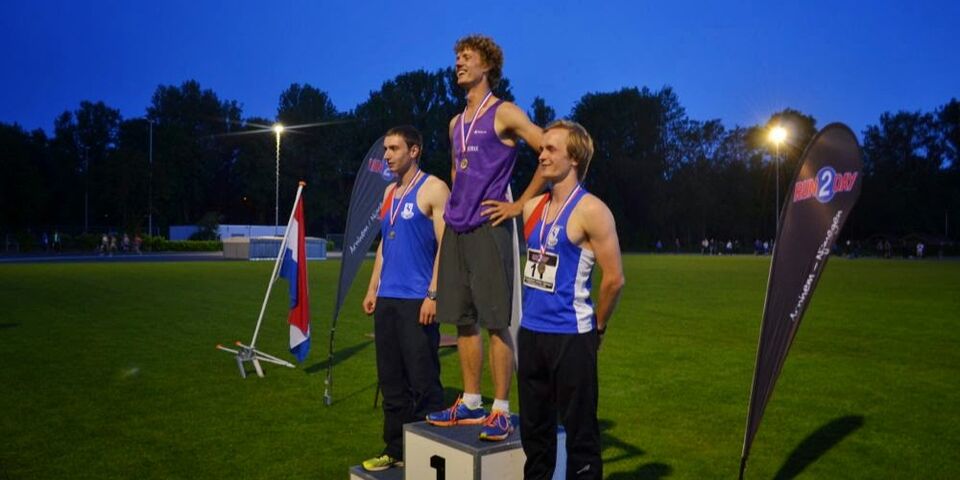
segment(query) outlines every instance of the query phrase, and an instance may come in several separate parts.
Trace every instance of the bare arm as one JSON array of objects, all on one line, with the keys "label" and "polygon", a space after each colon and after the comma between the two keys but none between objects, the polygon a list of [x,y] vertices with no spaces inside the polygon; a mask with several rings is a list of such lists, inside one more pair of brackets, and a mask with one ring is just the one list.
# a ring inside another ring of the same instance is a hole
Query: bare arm
[{"label": "bare arm", "polygon": [[454,128],[459,115],[457,115],[450,121],[448,131],[450,141],[451,151],[451,188],[456,178],[456,155],[453,138],[454,132]]},{"label": "bare arm", "polygon": [[580,216],[586,238],[586,242],[594,253],[602,274],[596,310],[597,324],[600,331],[604,330],[618,302],[625,280],[623,272],[619,242],[614,219],[608,207],[595,197],[587,197],[585,208]]},{"label": "bare arm", "polygon": [[376,296],[380,280],[382,265],[382,241],[378,246],[374,265],[370,280],[368,284],[368,288],[362,305],[364,313],[370,315],[374,312],[376,303]]},{"label": "bare arm", "polygon": [[[421,190],[428,215],[432,220],[435,235],[438,242],[438,246],[433,265],[432,274],[429,290],[437,292],[438,286],[438,269],[442,239],[445,227],[445,223],[443,219],[444,209],[450,193],[446,185],[440,180],[434,177],[429,179]],[[426,298],[421,306],[419,322],[425,326],[434,322],[436,313],[436,301]]]},{"label": "bare arm", "polygon": [[[541,128],[530,121],[526,114],[518,107],[511,103],[504,103],[497,111],[496,122],[501,130],[514,138],[522,139],[536,152],[540,151],[543,133]],[[484,201],[480,204],[488,208],[482,211],[480,215],[489,217],[495,227],[504,221],[521,215],[525,202],[542,192],[547,183],[536,168],[533,177],[524,192],[512,203],[489,199]]]},{"label": "bare arm", "polygon": [[[383,260],[382,257],[382,250],[383,240],[378,246],[372,273],[362,305],[363,310],[367,315],[371,315],[375,309],[376,301],[376,296],[380,281]],[[382,202],[386,200],[386,195],[390,188],[389,186],[385,189]]]}]

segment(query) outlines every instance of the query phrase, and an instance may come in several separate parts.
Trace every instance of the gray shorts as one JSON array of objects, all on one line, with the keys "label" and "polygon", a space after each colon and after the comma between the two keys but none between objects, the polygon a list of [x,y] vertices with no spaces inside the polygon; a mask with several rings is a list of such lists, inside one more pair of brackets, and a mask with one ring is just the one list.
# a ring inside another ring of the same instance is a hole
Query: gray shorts
[{"label": "gray shorts", "polygon": [[438,285],[437,318],[440,322],[464,326],[478,324],[483,328],[495,330],[508,328],[511,321],[513,278],[513,264],[512,233],[507,222],[495,227],[485,224],[469,232],[458,233],[447,227],[442,239],[438,270]]}]

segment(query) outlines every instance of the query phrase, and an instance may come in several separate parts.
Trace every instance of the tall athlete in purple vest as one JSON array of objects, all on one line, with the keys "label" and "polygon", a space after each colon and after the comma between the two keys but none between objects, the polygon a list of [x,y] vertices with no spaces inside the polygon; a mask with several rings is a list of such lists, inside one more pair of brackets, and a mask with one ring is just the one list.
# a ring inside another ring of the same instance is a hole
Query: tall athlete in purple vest
[{"label": "tall athlete in purple vest", "polygon": [[[538,172],[552,184],[548,192],[527,202],[524,207],[527,256],[523,271],[523,321],[518,336],[518,382],[522,444],[526,457],[523,478],[533,480],[553,478],[556,455],[557,421],[564,425],[566,432],[567,478],[602,479],[600,435],[597,414],[598,389],[597,368],[597,351],[624,284],[619,244],[614,219],[607,205],[581,187],[593,153],[593,142],[584,128],[575,122],[556,121],[545,128]],[[591,281],[594,265],[600,265],[602,276],[596,309],[591,300]]]},{"label": "tall athlete in purple vest", "polygon": [[374,315],[378,382],[383,395],[384,424],[383,439],[386,445],[381,455],[362,462],[367,471],[384,470],[401,463],[403,456],[403,424],[419,420],[429,412],[442,407],[443,400],[438,353],[439,329],[435,322],[437,278],[437,240],[444,230],[443,213],[450,192],[444,182],[420,170],[418,162],[422,147],[422,136],[413,126],[391,128],[384,137],[385,161],[399,180],[386,188],[381,209],[381,239],[363,307],[364,313]]},{"label": "tall athlete in purple vest", "polygon": [[[465,111],[451,120],[449,127],[452,149],[452,191],[444,216],[447,227],[442,238],[439,267],[438,318],[440,322],[456,324],[458,328],[458,348],[465,392],[451,408],[428,415],[426,420],[434,425],[483,424],[479,438],[494,441],[506,439],[513,430],[509,413],[509,389],[513,372],[513,347],[509,331],[511,312],[513,261],[512,234],[504,221],[520,215],[525,201],[541,191],[545,183],[537,174],[518,201],[508,203],[506,194],[516,158],[518,141],[523,140],[533,149],[539,150],[542,132],[517,105],[496,98],[492,93],[502,75],[503,55],[499,46],[488,37],[473,35],[460,40],[455,44],[457,82],[466,92],[467,105]],[[483,346],[478,326],[489,330],[489,355],[494,386],[494,403],[489,417],[481,405],[480,383],[483,361]]]}]

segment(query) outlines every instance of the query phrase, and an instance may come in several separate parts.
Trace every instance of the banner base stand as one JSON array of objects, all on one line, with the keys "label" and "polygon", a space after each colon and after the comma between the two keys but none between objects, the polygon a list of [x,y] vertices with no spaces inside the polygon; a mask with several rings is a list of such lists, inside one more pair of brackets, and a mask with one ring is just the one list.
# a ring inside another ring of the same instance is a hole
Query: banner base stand
[{"label": "banner base stand", "polygon": [[245,366],[245,362],[251,362],[258,377],[263,378],[264,374],[260,361],[271,363],[292,368],[296,367],[291,363],[256,349],[255,347],[245,345],[238,341],[235,344],[240,348],[236,349],[228,348],[218,344],[216,348],[220,350],[234,354],[242,378],[246,378],[247,374]]}]

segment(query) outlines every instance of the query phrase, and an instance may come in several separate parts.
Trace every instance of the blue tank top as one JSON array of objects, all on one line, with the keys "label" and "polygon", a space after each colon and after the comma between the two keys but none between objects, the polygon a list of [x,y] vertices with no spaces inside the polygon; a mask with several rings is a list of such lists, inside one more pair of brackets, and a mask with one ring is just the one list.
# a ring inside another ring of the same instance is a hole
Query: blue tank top
[{"label": "blue tank top", "polygon": [[[382,249],[382,264],[377,296],[404,299],[425,299],[432,278],[433,268],[437,247],[437,241],[432,220],[420,211],[416,200],[419,190],[429,176],[425,174],[402,200],[394,225],[390,225],[390,211],[397,208],[400,201],[400,189],[395,188],[392,202],[381,221]],[[394,234],[389,234],[392,229]]]},{"label": "blue tank top", "polygon": [[[552,228],[548,225],[549,232],[542,232],[543,222],[538,219],[527,242],[527,259],[524,269],[523,304],[522,327],[536,332],[566,334],[585,333],[597,328],[592,301],[590,295],[592,284],[591,280],[595,259],[594,252],[579,247],[570,241],[567,234],[567,223],[572,211],[587,192],[581,188]],[[528,283],[528,277],[544,278],[538,271],[536,259],[540,252],[541,236],[547,245],[546,252],[554,272],[547,271],[548,278],[554,273],[552,280],[553,291],[549,292],[542,288],[535,288]]]},{"label": "blue tank top", "polygon": [[[517,156],[517,147],[503,144],[495,130],[496,111],[504,100],[499,100],[471,124],[463,116],[455,122],[453,141],[456,175],[448,202],[445,209],[444,217],[447,227],[459,233],[465,233],[482,225],[488,220],[480,215],[481,207],[480,202],[488,199],[505,201],[507,190]],[[464,153],[460,130],[460,121],[464,122],[464,131],[471,131]]]}]

